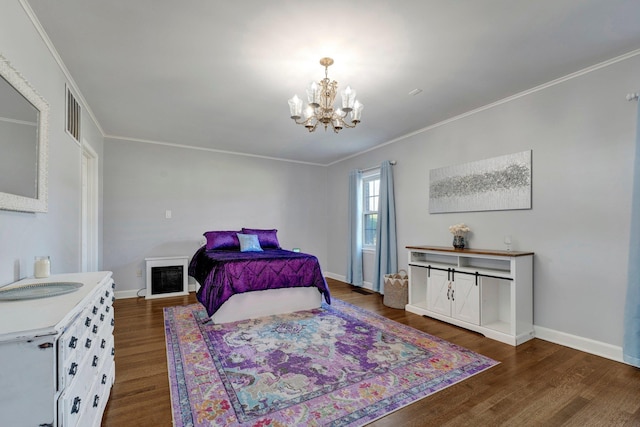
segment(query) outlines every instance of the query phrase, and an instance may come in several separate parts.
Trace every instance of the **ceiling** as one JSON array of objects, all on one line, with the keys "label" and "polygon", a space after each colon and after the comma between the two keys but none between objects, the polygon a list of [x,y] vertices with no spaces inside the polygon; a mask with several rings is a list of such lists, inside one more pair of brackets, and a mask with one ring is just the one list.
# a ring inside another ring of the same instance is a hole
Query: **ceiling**
[{"label": "ceiling", "polygon": [[[640,48],[640,0],[396,0],[392,1],[366,0],[310,2],[287,0],[239,0],[233,1],[173,0],[27,0],[63,61],[106,137],[175,144],[327,165],[456,116]],[[325,77],[318,60],[327,55],[335,60],[328,77],[355,89],[364,107],[361,123],[354,129],[344,129],[338,134],[320,128],[312,134],[290,120],[287,100],[295,94],[302,98],[309,82]],[[416,96],[408,94],[415,89],[423,90]]]}]

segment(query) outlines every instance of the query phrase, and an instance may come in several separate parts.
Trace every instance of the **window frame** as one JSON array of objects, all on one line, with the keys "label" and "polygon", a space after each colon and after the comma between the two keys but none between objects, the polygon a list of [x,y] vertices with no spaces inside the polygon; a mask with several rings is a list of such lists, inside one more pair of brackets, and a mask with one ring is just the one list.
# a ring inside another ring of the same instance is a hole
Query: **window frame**
[{"label": "window frame", "polygon": [[[380,181],[380,171],[379,167],[363,173],[361,182],[362,198],[362,210],[361,215],[362,221],[362,247],[363,251],[376,251],[376,244],[366,244],[366,216],[376,213],[379,217],[379,203],[377,210],[367,210],[368,205],[367,200],[367,193],[366,189],[369,182],[374,181]],[[378,192],[377,196],[379,201],[380,192],[379,191],[380,187],[378,183]]]}]

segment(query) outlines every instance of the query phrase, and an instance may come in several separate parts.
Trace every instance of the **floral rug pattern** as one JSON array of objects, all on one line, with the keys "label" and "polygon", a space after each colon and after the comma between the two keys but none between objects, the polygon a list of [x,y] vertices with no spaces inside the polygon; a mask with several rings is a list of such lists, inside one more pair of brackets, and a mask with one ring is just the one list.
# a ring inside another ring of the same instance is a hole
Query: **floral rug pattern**
[{"label": "floral rug pattern", "polygon": [[497,364],[493,360],[425,333],[336,299],[331,306],[325,304],[318,309],[217,325],[213,324],[200,304],[165,308],[165,329],[174,425],[178,427],[199,426],[356,426],[363,425]]}]

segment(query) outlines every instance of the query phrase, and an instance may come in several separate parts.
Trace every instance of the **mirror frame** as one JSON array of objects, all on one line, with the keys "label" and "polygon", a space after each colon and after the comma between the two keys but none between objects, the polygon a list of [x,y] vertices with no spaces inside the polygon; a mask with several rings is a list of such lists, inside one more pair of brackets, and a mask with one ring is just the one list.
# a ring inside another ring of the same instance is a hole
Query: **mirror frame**
[{"label": "mirror frame", "polygon": [[36,198],[31,198],[8,193],[0,192],[0,209],[27,212],[47,212],[48,208],[48,137],[49,105],[45,100],[28,82],[19,72],[12,67],[7,59],[0,54],[0,76],[4,78],[8,83],[34,106],[38,111],[38,143],[37,191]]}]

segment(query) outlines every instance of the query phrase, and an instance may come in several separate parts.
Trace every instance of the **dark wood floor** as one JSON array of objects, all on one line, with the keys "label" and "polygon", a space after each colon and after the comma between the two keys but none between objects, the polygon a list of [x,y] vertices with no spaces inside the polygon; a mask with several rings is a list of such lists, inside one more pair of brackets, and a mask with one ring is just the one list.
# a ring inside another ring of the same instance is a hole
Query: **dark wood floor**
[{"label": "dark wood floor", "polygon": [[[329,279],[329,285],[333,296],[480,353],[501,362],[499,365],[384,417],[371,425],[378,426],[640,426],[640,369],[537,339],[532,340],[515,348],[448,324],[384,306],[379,294],[363,295],[353,291],[349,285]],[[193,293],[188,296],[148,300],[142,298],[115,300],[116,379],[102,424],[107,427],[148,426],[172,426],[172,421],[164,336],[163,307],[197,302]]]}]

